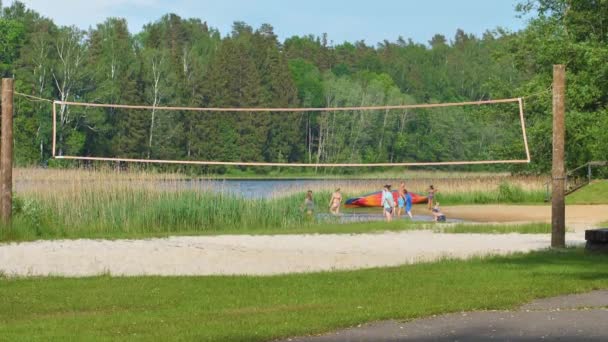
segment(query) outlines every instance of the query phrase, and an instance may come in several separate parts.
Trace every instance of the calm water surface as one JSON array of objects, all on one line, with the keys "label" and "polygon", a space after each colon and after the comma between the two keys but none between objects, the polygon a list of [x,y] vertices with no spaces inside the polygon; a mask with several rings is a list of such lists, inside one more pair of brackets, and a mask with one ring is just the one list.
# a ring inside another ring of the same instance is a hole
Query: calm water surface
[{"label": "calm water surface", "polygon": [[251,199],[270,198],[294,192],[304,192],[310,189],[316,189],[323,188],[331,191],[338,184],[342,187],[342,191],[353,192],[348,190],[348,185],[360,187],[363,186],[371,188],[377,187],[380,191],[382,186],[382,181],[374,180],[316,180],[296,179],[274,180],[230,180],[188,180],[176,182],[163,182],[159,183],[160,186],[169,187],[179,187],[187,189],[202,190],[210,190],[220,192],[226,192],[239,195]]}]

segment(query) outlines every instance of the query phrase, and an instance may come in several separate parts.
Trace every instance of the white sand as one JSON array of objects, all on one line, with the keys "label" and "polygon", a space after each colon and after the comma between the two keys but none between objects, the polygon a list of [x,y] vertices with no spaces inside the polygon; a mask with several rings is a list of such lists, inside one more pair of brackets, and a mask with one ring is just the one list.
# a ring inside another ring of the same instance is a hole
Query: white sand
[{"label": "white sand", "polygon": [[[238,274],[264,275],[390,266],[435,260],[444,257],[466,258],[477,255],[504,254],[548,248],[550,241],[550,235],[527,235],[513,234],[503,235],[481,234],[438,234],[427,231],[407,231],[395,233],[344,235],[219,236],[211,237],[175,237],[163,239],[106,241],[102,240],[69,240],[0,244],[0,271],[7,275],[28,276],[34,275],[89,276],[107,273],[114,275],[215,275]],[[584,244],[584,233],[568,233],[567,239],[570,244]]]}]

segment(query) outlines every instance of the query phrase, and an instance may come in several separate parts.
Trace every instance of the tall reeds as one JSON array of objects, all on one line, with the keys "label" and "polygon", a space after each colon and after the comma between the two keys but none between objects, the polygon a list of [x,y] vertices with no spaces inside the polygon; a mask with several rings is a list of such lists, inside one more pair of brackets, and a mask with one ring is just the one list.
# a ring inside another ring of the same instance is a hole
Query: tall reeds
[{"label": "tall reeds", "polygon": [[[30,239],[38,237],[118,237],[215,232],[246,232],[254,230],[298,228],[316,223],[300,210],[305,190],[313,189],[317,212],[325,212],[331,191],[338,187],[343,188],[345,198],[379,190],[386,181],[374,180],[338,180],[309,182],[304,185],[291,185],[264,189],[268,195],[264,198],[249,199],[223,189],[221,182],[197,181],[195,188],[181,174],[160,174],[141,172],[118,172],[111,169],[99,170],[65,170],[17,169],[15,173],[16,193],[14,222],[11,236],[0,236],[4,240],[13,238]],[[405,179],[408,190],[423,194],[431,182],[439,189],[438,198],[443,204],[543,202],[542,179],[535,177],[514,177],[491,175],[480,176],[476,174],[471,177],[436,179]]]}]

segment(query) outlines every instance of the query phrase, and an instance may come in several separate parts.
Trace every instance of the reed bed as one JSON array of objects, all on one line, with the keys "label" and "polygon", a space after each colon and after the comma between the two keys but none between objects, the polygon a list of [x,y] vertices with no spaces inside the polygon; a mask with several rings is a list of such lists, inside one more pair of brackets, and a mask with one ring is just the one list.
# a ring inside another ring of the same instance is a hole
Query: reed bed
[{"label": "reed bed", "polygon": [[14,168],[13,173],[13,179],[17,181],[45,182],[64,181],[102,181],[109,180],[113,181],[118,180],[176,180],[189,178],[186,175],[178,173],[164,172],[157,172],[153,169],[138,168],[129,170],[123,170],[106,166],[107,167],[77,168],[37,168],[33,167],[25,168]]},{"label": "reed bed", "polygon": [[[468,177],[439,179],[441,178],[420,178],[397,180],[333,180],[308,183],[306,188],[315,191],[332,191],[338,188],[351,194],[360,195],[381,190],[385,183],[391,184],[395,190],[401,181],[405,183],[407,190],[425,196],[430,185],[434,185],[438,192],[438,197],[444,197],[454,204],[467,203],[497,203],[498,199],[494,196],[502,189],[503,193],[509,190],[520,193],[524,197],[531,195],[530,202],[542,201],[545,195],[544,178],[533,176],[489,176],[485,177]],[[273,190],[272,196],[279,197],[301,192],[305,190],[298,186],[288,186]]]},{"label": "reed bed", "polygon": [[[398,179],[330,179],[308,180],[305,184],[295,183],[277,186],[267,189],[267,194],[263,197],[272,198],[288,197],[310,190],[317,192],[329,192],[339,188],[344,192],[357,196],[382,189],[383,185],[389,183],[396,189],[400,182],[404,181],[409,191],[424,195],[432,183],[439,192],[439,197],[444,197],[455,203],[494,203],[499,200],[494,195],[501,191],[519,192],[521,196],[510,202],[520,202],[528,196],[533,203],[544,196],[546,179],[538,176],[510,176],[506,174],[476,173],[467,174],[463,173],[453,175],[442,172],[417,173],[406,173],[406,177]],[[180,173],[158,173],[146,171],[118,171],[109,168],[91,169],[56,169],[22,168],[15,170],[14,180],[16,191],[20,193],[38,193],[55,192],[67,189],[73,192],[78,192],[84,188],[94,188],[101,184],[114,188],[130,188],[152,190],[164,189],[178,191],[186,191],[194,188],[198,191],[222,192],[222,182],[212,178],[190,178]]]},{"label": "reed bed", "polygon": [[89,179],[96,180],[100,178],[125,179],[145,179],[149,180],[198,178],[205,179],[292,179],[296,178],[307,179],[359,179],[363,180],[430,179],[449,179],[478,178],[509,177],[511,173],[479,172],[460,172],[429,170],[413,170],[405,169],[370,172],[358,172],[350,174],[339,174],[322,169],[315,172],[310,169],[306,172],[270,172],[266,174],[244,173],[225,174],[203,173],[187,173],[175,171],[162,171],[152,166],[132,166],[128,168],[113,167],[106,164],[85,167],[59,168],[20,167],[14,169],[14,177],[18,179],[26,179],[32,181],[60,180],[77,178],[78,179]]},{"label": "reed bed", "polygon": [[112,185],[78,187],[72,185],[61,190],[47,193],[36,191],[18,195],[15,207],[15,217],[12,232],[16,238],[27,239],[38,237],[112,237],[146,235],[162,235],[172,233],[204,233],[228,231],[235,232],[246,232],[256,229],[299,227],[312,224],[311,220],[300,211],[300,196],[291,196],[279,199],[244,199],[233,194],[208,191],[182,191],[141,188],[132,185],[122,186]]},{"label": "reed bed", "polygon": [[[260,231],[265,229],[280,230],[298,229],[324,223],[309,217],[302,212],[301,207],[306,189],[313,190],[317,212],[326,212],[331,191],[338,187],[342,189],[344,198],[380,190],[386,180],[322,180],[268,189],[265,198],[248,198],[226,190],[222,182],[201,179],[192,180],[180,174],[166,174],[147,172],[121,172],[110,169],[93,170],[77,169],[16,169],[14,178],[16,191],[13,226],[9,236],[6,229],[1,231],[0,240],[46,238],[150,236],[172,234],[189,234]],[[518,203],[543,202],[542,179],[535,177],[517,177],[494,175],[480,176],[476,174],[469,177],[439,179],[431,178],[405,179],[406,185],[410,191],[424,193],[429,184],[434,184],[439,191],[437,198],[444,204],[491,203]]]}]

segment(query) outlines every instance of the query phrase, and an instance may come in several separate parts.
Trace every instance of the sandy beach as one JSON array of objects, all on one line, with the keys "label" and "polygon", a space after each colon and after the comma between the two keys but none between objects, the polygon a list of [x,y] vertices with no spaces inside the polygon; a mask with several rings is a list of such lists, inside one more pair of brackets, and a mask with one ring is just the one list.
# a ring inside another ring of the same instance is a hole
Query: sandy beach
[{"label": "sandy beach", "polygon": [[[504,254],[542,249],[549,246],[551,236],[514,234],[502,235],[478,234],[441,234],[428,231],[407,231],[376,234],[330,235],[294,235],[260,236],[232,235],[208,237],[174,237],[162,239],[136,240],[72,240],[14,243],[0,246],[0,272],[10,276],[90,276],[105,274],[125,276],[148,275],[226,275],[239,274],[262,275],[355,269],[406,264],[435,260],[446,257],[463,258],[479,255]],[[584,236],[580,233],[568,234],[568,243],[581,245]]]}]

